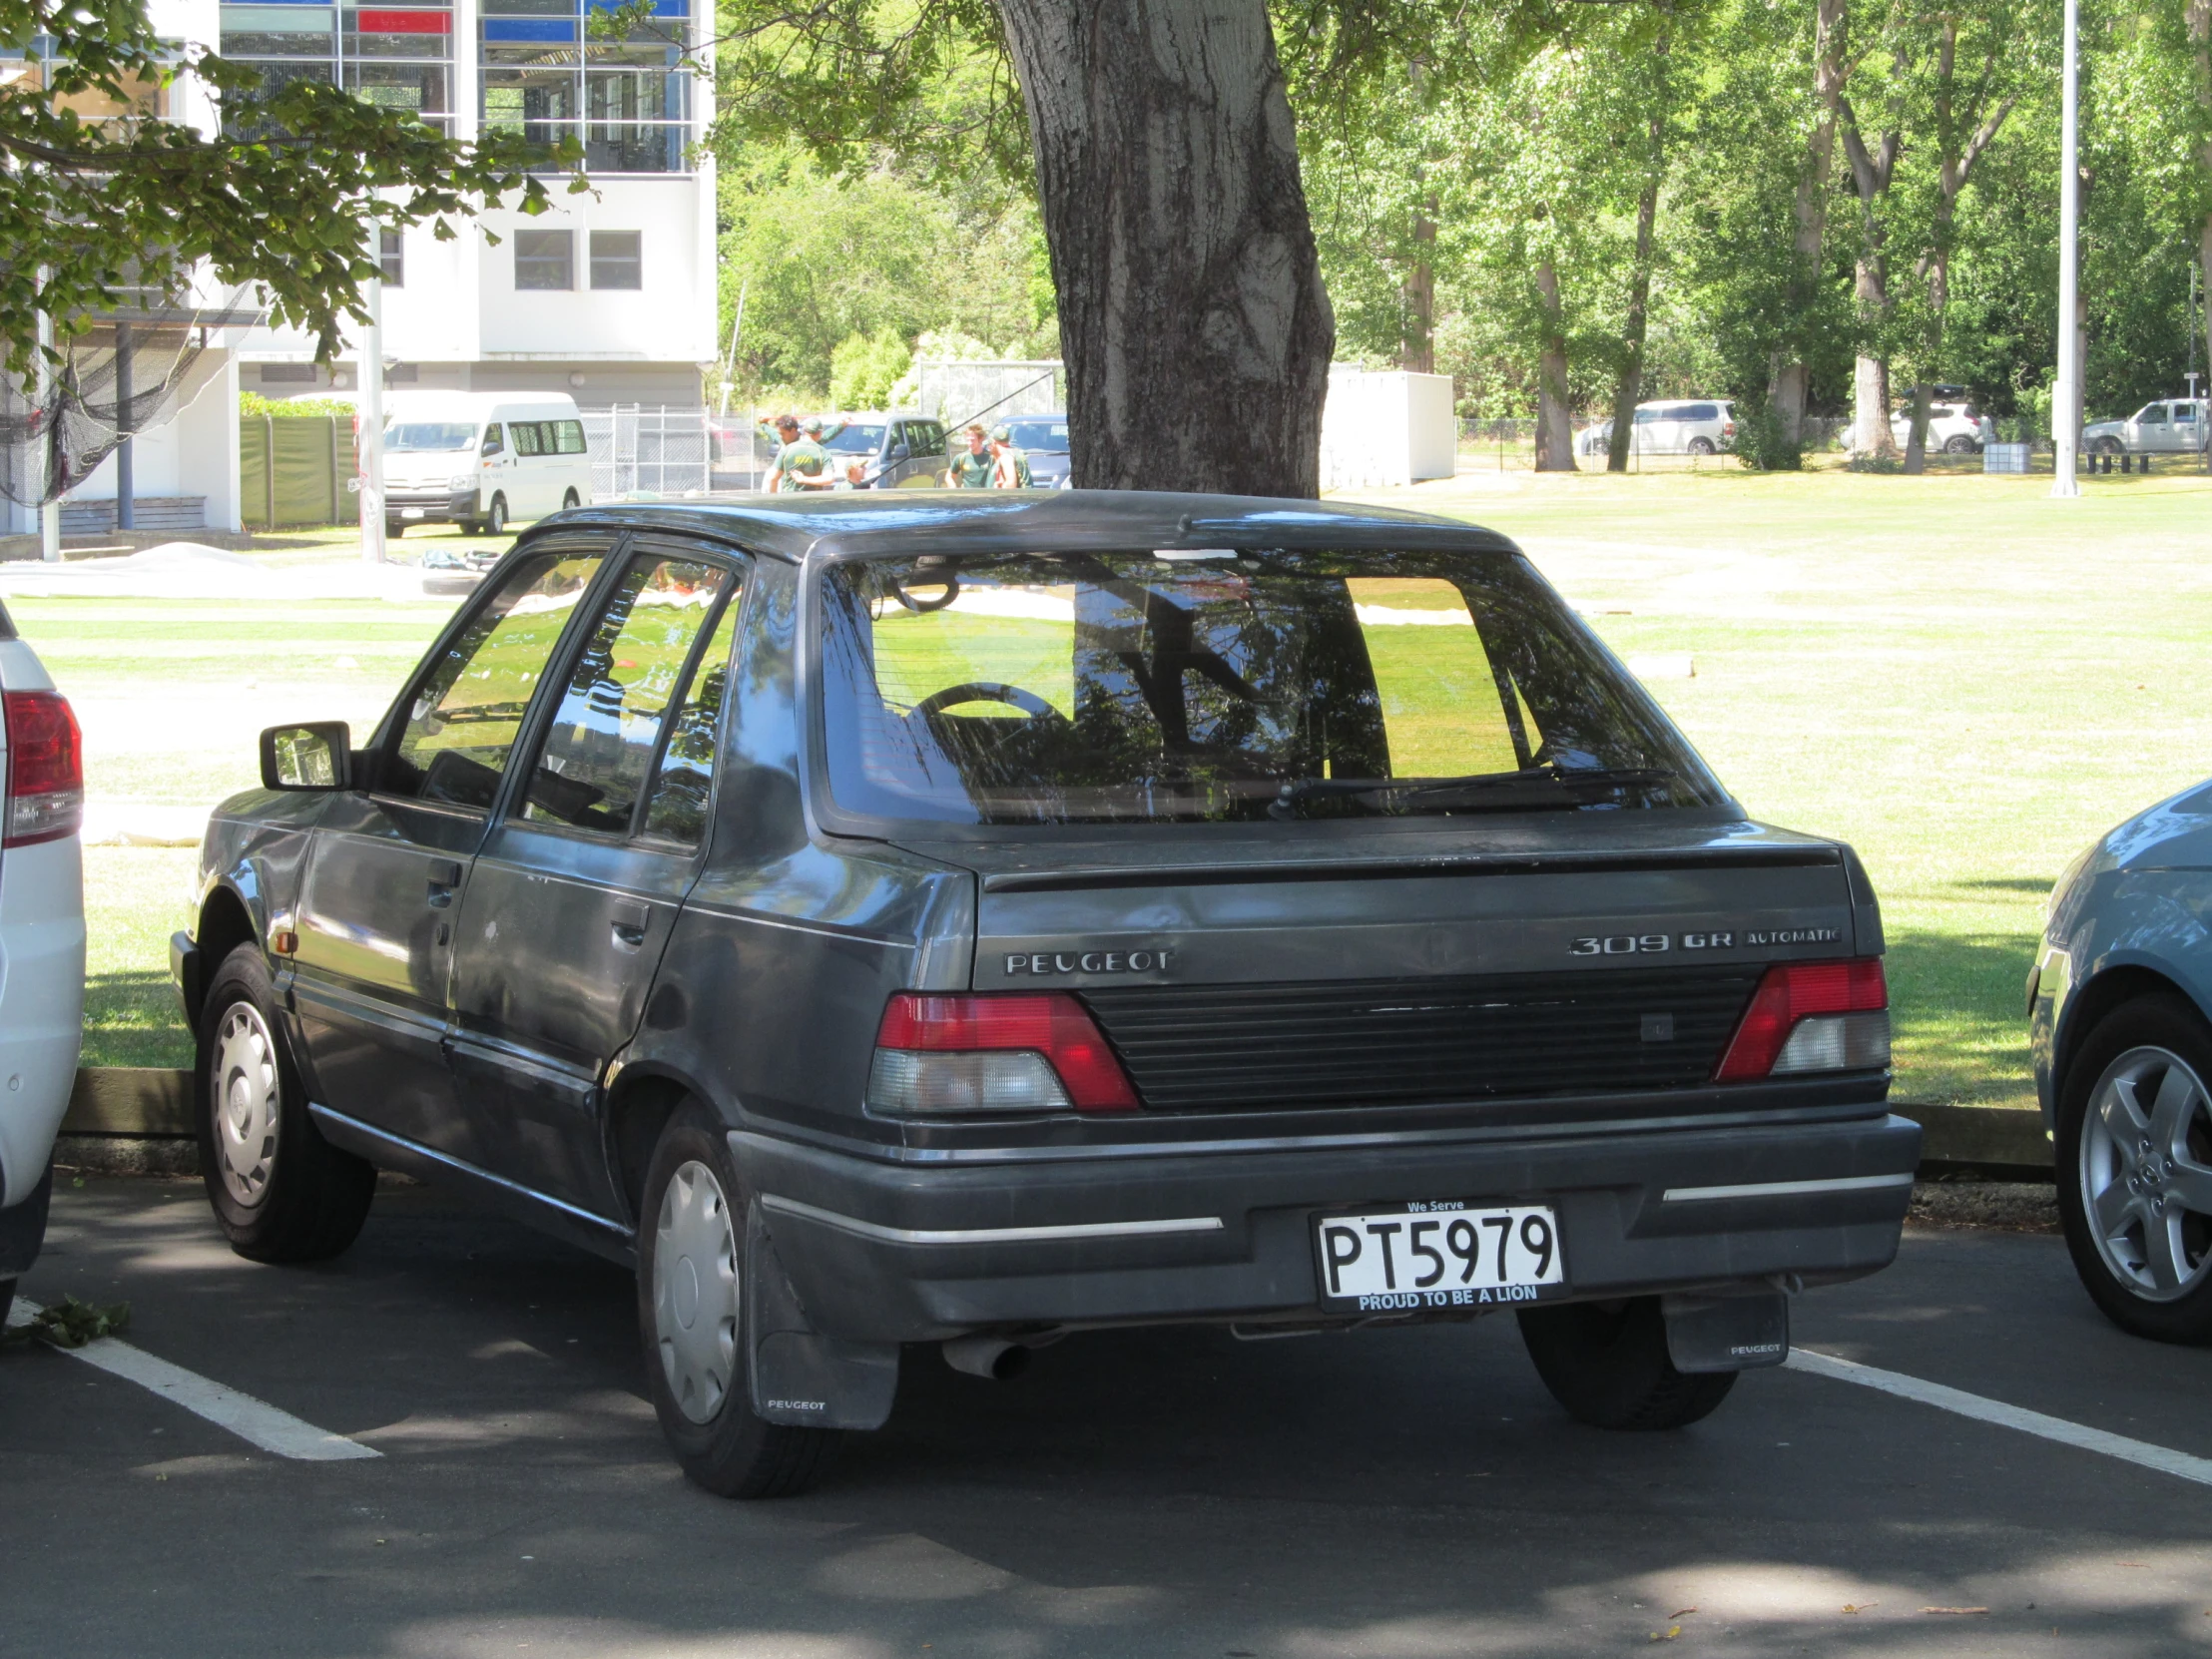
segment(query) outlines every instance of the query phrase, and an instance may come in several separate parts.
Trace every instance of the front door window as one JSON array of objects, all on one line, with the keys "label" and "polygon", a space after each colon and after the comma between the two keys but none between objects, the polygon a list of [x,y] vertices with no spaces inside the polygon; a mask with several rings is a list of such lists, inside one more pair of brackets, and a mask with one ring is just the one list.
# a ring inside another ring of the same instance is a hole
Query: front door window
[{"label": "front door window", "polygon": [[379,794],[488,810],[503,776],[525,712],[560,637],[598,569],[603,554],[547,552],[522,561],[434,664],[416,691],[378,782]]}]

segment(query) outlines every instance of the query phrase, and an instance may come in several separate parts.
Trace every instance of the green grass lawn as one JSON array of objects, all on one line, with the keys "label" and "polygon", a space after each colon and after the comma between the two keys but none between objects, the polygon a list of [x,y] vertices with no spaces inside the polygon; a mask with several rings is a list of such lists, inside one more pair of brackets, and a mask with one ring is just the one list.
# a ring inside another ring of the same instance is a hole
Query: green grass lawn
[{"label": "green grass lawn", "polygon": [[[2111,824],[2212,771],[2212,480],[2168,475],[2087,480],[2082,501],[2051,502],[2048,481],[1952,473],[1917,479],[1826,472],[1760,476],[1717,467],[1637,476],[1480,476],[1377,494],[1374,499],[1468,517],[1515,537],[1621,655],[1688,654],[1696,675],[1649,685],[1755,817],[1848,839],[1859,847],[1886,901],[1903,1099],[2023,1103],[2029,1098],[2020,991],[2050,880],[2069,856]],[[9,608],[72,697],[126,700],[164,740],[89,755],[95,797],[206,803],[252,780],[251,729],[285,716],[374,721],[451,605],[290,605],[21,599]],[[166,948],[193,862],[185,849],[91,848],[87,903],[94,930],[87,1063],[172,1064],[187,1053],[166,984]]]}]

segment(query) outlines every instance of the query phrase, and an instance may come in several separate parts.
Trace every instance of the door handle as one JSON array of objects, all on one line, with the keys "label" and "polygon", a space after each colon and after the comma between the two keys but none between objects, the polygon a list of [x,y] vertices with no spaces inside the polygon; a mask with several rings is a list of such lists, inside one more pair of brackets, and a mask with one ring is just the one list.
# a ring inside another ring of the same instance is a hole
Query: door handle
[{"label": "door handle", "polygon": [[458,862],[449,860],[433,860],[429,867],[427,877],[428,893],[427,902],[431,908],[444,908],[450,905],[454,891],[461,881],[462,867]]},{"label": "door handle", "polygon": [[623,903],[615,906],[611,913],[611,937],[616,948],[633,953],[642,947],[650,921],[650,910],[642,903]]}]

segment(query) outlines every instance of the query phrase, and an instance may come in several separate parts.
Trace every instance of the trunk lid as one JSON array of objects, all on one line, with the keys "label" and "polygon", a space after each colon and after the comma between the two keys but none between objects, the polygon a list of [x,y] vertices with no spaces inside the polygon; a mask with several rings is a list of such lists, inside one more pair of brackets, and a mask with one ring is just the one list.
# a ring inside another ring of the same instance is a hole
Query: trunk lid
[{"label": "trunk lid", "polygon": [[1289,833],[1146,829],[1078,837],[908,840],[901,845],[976,873],[975,990],[1072,990],[1090,1005],[1153,1110],[1379,1104],[1696,1087],[1705,1084],[1768,962],[1879,953],[1880,919],[1855,858],[1839,843],[1704,813],[1652,813],[1485,825],[1480,831],[1366,825],[1299,826]]}]

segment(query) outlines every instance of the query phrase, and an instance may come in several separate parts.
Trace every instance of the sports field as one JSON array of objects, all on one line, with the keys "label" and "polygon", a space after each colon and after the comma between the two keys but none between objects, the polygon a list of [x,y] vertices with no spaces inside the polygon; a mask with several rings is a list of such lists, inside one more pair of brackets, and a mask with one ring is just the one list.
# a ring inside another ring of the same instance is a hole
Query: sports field
[{"label": "sports field", "polygon": [[[2047,480],[1979,477],[1758,476],[1720,468],[1633,477],[1485,475],[1376,494],[1372,499],[1469,517],[1515,537],[1617,652],[1694,678],[1649,677],[1649,686],[1756,817],[1853,840],[1886,899],[1900,1040],[1900,1099],[2026,1102],[2021,989],[2049,880],[2070,854],[2111,823],[2212,772],[2212,480],[2187,476],[2094,479],[2081,502],[2050,502]],[[279,718],[374,719],[451,604],[10,599],[8,609],[86,715],[94,801],[203,805],[252,781],[252,733]],[[88,848],[88,912],[93,932],[87,1064],[180,1064],[188,1049],[167,985],[166,936],[181,918],[193,855],[180,847]]]}]

